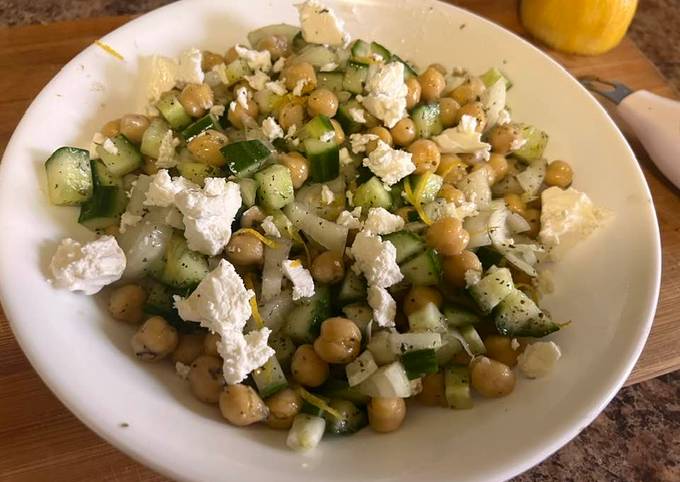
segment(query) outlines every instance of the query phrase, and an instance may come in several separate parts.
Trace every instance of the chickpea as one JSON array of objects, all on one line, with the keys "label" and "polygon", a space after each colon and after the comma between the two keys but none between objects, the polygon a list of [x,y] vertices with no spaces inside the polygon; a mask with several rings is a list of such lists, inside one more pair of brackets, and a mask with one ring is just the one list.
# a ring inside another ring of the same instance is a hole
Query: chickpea
[{"label": "chickpea", "polygon": [[488,162],[488,167],[492,170],[493,174],[493,181],[491,185],[501,180],[508,174],[509,166],[507,160],[503,155],[496,153],[492,153]]},{"label": "chickpea", "polygon": [[311,387],[317,387],[323,384],[329,376],[329,368],[328,363],[319,357],[311,344],[304,344],[299,346],[293,355],[291,362],[291,373],[294,380],[303,385]]},{"label": "chickpea", "polygon": [[445,183],[454,184],[463,179],[467,174],[468,165],[462,161],[459,157],[454,154],[442,154],[440,158],[440,163],[436,173],[442,177]]},{"label": "chickpea", "polygon": [[479,77],[473,76],[464,81],[464,83],[457,87],[449,95],[461,105],[473,102],[478,98],[485,89],[485,86]]},{"label": "chickpea", "polygon": [[455,204],[457,206],[461,206],[466,200],[465,194],[461,191],[450,184],[443,184],[438,193],[437,192],[437,197],[445,199],[447,202]]},{"label": "chickpea", "polygon": [[271,59],[274,61],[278,60],[280,57],[289,55],[290,51],[288,40],[285,36],[279,35],[272,35],[263,38],[258,43],[256,47],[258,51],[266,50],[270,52]]},{"label": "chickpea", "polygon": [[513,145],[522,137],[521,132],[516,126],[509,124],[499,125],[495,126],[488,134],[488,141],[491,145],[492,151],[501,154],[506,154],[513,150]]},{"label": "chickpea", "polygon": [[450,97],[444,97],[439,99],[439,103],[440,113],[439,117],[442,124],[444,128],[453,127],[456,123],[458,110],[461,108],[457,101]]},{"label": "chickpea", "polygon": [[515,376],[511,369],[506,365],[498,361],[483,356],[476,358],[473,362],[471,372],[471,386],[478,392],[485,397],[492,398],[496,398],[505,396],[511,393],[515,385]]},{"label": "chickpea", "polygon": [[523,215],[526,208],[526,205],[519,194],[510,193],[503,196],[506,205],[511,212],[518,214]]},{"label": "chickpea", "polygon": [[132,348],[137,358],[144,361],[156,361],[162,359],[172,352],[177,347],[178,341],[178,334],[175,328],[170,325],[165,319],[159,316],[154,316],[146,321],[139,329],[132,338]]},{"label": "chickpea", "polygon": [[342,128],[342,127],[338,121],[334,119],[331,119],[330,121],[335,131],[335,140],[338,145],[340,145],[344,143],[345,139],[345,134]]},{"label": "chickpea", "polygon": [[[391,146],[393,145],[393,141],[392,136],[389,130],[383,127],[379,126],[378,127],[374,127],[368,130],[369,134],[377,135],[380,140]],[[368,153],[369,153],[376,149],[378,145],[378,140],[372,140],[367,143],[366,149]]]},{"label": "chickpea", "polygon": [[183,334],[179,336],[179,342],[172,354],[172,360],[175,362],[180,362],[188,365],[190,364],[203,353],[204,336],[201,334]]},{"label": "chickpea", "polygon": [[381,433],[385,433],[397,430],[401,425],[406,415],[406,404],[402,398],[383,398],[373,397],[367,406],[368,414],[369,424],[374,431]]},{"label": "chickpea", "polygon": [[450,217],[446,217],[438,220],[428,227],[426,235],[426,240],[427,244],[436,250],[442,255],[449,256],[460,254],[468,244],[469,240],[469,233],[463,228],[460,220]]},{"label": "chickpea", "polygon": [[477,256],[473,251],[465,250],[458,255],[448,256],[444,257],[442,261],[443,275],[446,282],[458,288],[463,288],[466,286],[465,273],[470,270],[477,271],[481,273],[482,269],[482,265]]},{"label": "chickpea", "polygon": [[444,376],[441,372],[439,373],[429,374],[422,378],[422,390],[416,397],[417,400],[425,405],[432,406],[446,406]]},{"label": "chickpea", "polygon": [[418,139],[407,147],[407,151],[411,152],[412,156],[412,161],[416,167],[414,174],[423,174],[426,172],[435,172],[439,166],[441,158],[441,155],[437,146],[436,143],[428,139]]},{"label": "chickpea", "polygon": [[436,288],[427,286],[413,286],[402,301],[402,308],[405,315],[408,316],[430,303],[434,303],[437,307],[441,307],[443,303],[442,295]]},{"label": "chickpea", "polygon": [[263,243],[257,238],[246,233],[236,235],[231,237],[226,247],[226,258],[232,263],[243,267],[260,265],[263,261],[264,251]]},{"label": "chickpea", "polygon": [[428,68],[432,68],[436,70],[445,76],[447,74],[447,70],[445,66],[440,63],[434,63],[429,66],[428,67]]},{"label": "chickpea", "polygon": [[421,96],[424,102],[431,102],[438,99],[446,86],[446,81],[443,74],[438,70],[431,66],[426,69],[418,78],[419,83],[420,83],[422,90]]},{"label": "chickpea", "polygon": [[143,115],[128,114],[122,117],[120,121],[120,133],[124,135],[127,139],[136,144],[140,144],[144,133],[150,124],[149,119]]},{"label": "chickpea", "polygon": [[217,343],[221,340],[221,336],[216,333],[208,333],[203,339],[203,350],[205,354],[213,356],[218,357],[220,356],[218,350]]},{"label": "chickpea", "polygon": [[294,417],[300,412],[302,405],[302,399],[294,390],[287,388],[278,392],[265,400],[265,404],[268,406],[269,412],[266,422],[269,427],[276,429],[289,429],[292,425]]},{"label": "chickpea", "polygon": [[566,162],[559,160],[557,160],[552,162],[547,166],[544,179],[545,184],[549,186],[556,186],[562,188],[567,188],[572,183],[573,177],[573,171],[570,165]]},{"label": "chickpea", "polygon": [[110,121],[103,125],[100,131],[102,135],[109,138],[114,137],[120,133],[120,125],[121,119],[116,119],[111,121]]},{"label": "chickpea", "polygon": [[201,355],[192,362],[188,377],[189,384],[192,392],[197,399],[205,403],[209,403],[213,404],[218,403],[219,398],[225,384],[223,373],[222,361],[217,357],[206,355]]},{"label": "chickpea", "polygon": [[115,319],[135,324],[140,323],[144,317],[143,307],[147,297],[146,291],[140,286],[136,284],[128,284],[115,289],[111,294],[108,307],[110,312]]},{"label": "chickpea", "polygon": [[261,223],[266,217],[265,213],[257,206],[254,206],[244,211],[240,219],[240,223],[241,227],[245,227],[250,228],[257,224]]},{"label": "chickpea", "polygon": [[305,116],[305,109],[301,104],[294,102],[289,102],[281,107],[278,114],[278,121],[283,130],[288,131],[294,124],[298,129],[304,124]]},{"label": "chickpea", "polygon": [[360,328],[353,321],[346,318],[338,317],[334,317],[325,320],[321,325],[320,336],[314,341],[314,350],[321,359],[329,363],[341,363],[345,364],[350,362],[358,356],[362,337]]},{"label": "chickpea", "polygon": [[279,163],[287,167],[291,174],[292,183],[294,188],[298,189],[305,183],[309,176],[309,161],[298,152],[289,152],[291,153],[279,154]]},{"label": "chickpea", "polygon": [[303,94],[311,92],[316,88],[317,82],[316,74],[314,68],[310,63],[303,62],[285,67],[281,75],[281,76],[285,83],[287,89],[292,92],[298,84],[298,82],[304,82],[302,90]]},{"label": "chickpea", "polygon": [[307,110],[310,116],[313,117],[317,115],[323,115],[330,118],[336,115],[339,104],[337,96],[330,90],[324,88],[320,88],[313,91],[309,96],[307,103]]},{"label": "chickpea", "polygon": [[268,409],[264,402],[253,388],[247,385],[241,384],[227,385],[225,389],[218,395],[219,408],[222,415],[228,422],[236,426],[247,426],[265,420],[268,415]]},{"label": "chickpea", "polygon": [[232,110],[231,105],[227,108],[227,117],[230,123],[237,129],[244,129],[246,125],[252,124],[259,113],[259,109],[257,104],[253,99],[249,98],[246,105],[249,108],[245,109],[240,103],[233,103],[234,108]]},{"label": "chickpea", "polygon": [[220,150],[223,147],[228,143],[228,139],[226,135],[218,131],[211,129],[200,135],[195,137],[187,143],[187,148],[198,162],[218,167],[223,166],[226,162]]},{"label": "chickpea", "polygon": [[422,90],[420,83],[417,78],[412,78],[407,79],[406,84],[407,88],[406,105],[408,110],[412,109],[419,103],[421,98]]},{"label": "chickpea", "polygon": [[334,251],[325,251],[316,257],[313,261],[311,267],[311,273],[314,279],[321,283],[332,284],[343,280],[345,272],[343,256],[342,254]]},{"label": "chickpea", "polygon": [[513,368],[517,363],[517,359],[521,352],[519,348],[516,351],[512,346],[512,341],[510,337],[498,335],[489,335],[484,340],[484,344],[487,349],[486,355],[490,358]]},{"label": "chickpea", "polygon": [[225,54],[224,59],[225,57],[225,64],[229,64],[239,59],[239,55],[235,48],[236,47],[231,47]]},{"label": "chickpea", "polygon": [[477,120],[476,132],[483,132],[486,125],[486,114],[483,105],[479,102],[472,102],[467,104],[462,105],[458,110],[456,114],[456,124],[458,124],[464,115],[471,116]]},{"label": "chickpea", "polygon": [[225,63],[225,58],[221,55],[207,50],[202,52],[201,65],[203,72],[211,71],[213,67],[220,64]]},{"label": "chickpea", "polygon": [[204,116],[208,110],[213,106],[213,90],[206,84],[188,84],[182,91],[179,96],[179,101],[190,116],[195,118]]},{"label": "chickpea", "polygon": [[391,130],[391,134],[394,142],[397,146],[407,146],[415,140],[416,136],[416,131],[415,124],[411,118],[404,118],[397,122]]},{"label": "chickpea", "polygon": [[521,213],[521,214],[529,224],[531,228],[527,233],[523,233],[532,238],[536,238],[539,233],[541,228],[540,221],[540,212],[538,209],[530,208]]}]

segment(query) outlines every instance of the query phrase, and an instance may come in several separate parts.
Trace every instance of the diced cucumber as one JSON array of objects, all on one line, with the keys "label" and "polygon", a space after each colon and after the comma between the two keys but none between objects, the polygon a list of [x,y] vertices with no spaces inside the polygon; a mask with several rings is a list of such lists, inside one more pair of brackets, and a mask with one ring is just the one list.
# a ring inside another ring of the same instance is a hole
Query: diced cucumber
[{"label": "diced cucumber", "polygon": [[140,149],[142,153],[155,159],[159,157],[160,146],[162,141],[170,127],[162,118],[154,118],[150,123],[143,135]]},{"label": "diced cucumber", "polygon": [[464,325],[459,328],[459,330],[464,339],[473,355],[480,355],[486,353],[486,348],[481,338],[476,330],[473,325]]},{"label": "diced cucumber", "polygon": [[191,124],[192,120],[180,102],[177,93],[171,91],[160,98],[156,105],[164,119],[167,121],[172,128],[177,130],[182,129]]},{"label": "diced cucumber", "polygon": [[202,186],[206,178],[219,177],[224,177],[223,171],[217,167],[197,162],[181,162],[176,166],[180,176],[181,176],[200,186]]},{"label": "diced cucumber", "polygon": [[292,41],[292,45],[293,51],[294,52],[296,53],[302,50],[305,46],[309,45],[304,39],[302,32],[298,32],[295,36]]},{"label": "diced cucumber", "polygon": [[364,128],[364,124],[355,121],[350,113],[352,109],[364,109],[356,100],[351,100],[340,105],[337,112],[336,117],[346,135],[360,132]]},{"label": "diced cucumber", "polygon": [[93,196],[93,180],[90,163],[89,151],[72,147],[61,147],[52,153],[45,164],[49,200],[52,204],[62,206],[75,206],[83,204]]},{"label": "diced cucumber", "polygon": [[491,266],[498,265],[501,261],[503,259],[503,255],[494,248],[490,246],[483,246],[478,249],[476,253],[478,258],[480,261],[484,270],[488,270]]},{"label": "diced cucumber", "polygon": [[252,49],[258,49],[258,45],[262,39],[272,36],[277,36],[284,37],[287,41],[287,43],[291,43],[296,36],[301,32],[299,27],[297,27],[283,23],[279,24],[274,24],[265,26],[252,31],[247,34],[247,38]]},{"label": "diced cucumber", "polygon": [[240,58],[233,61],[227,65],[223,68],[224,80],[226,80],[226,86],[228,87],[234,84],[248,75],[252,74],[252,71],[245,60]]},{"label": "diced cucumber", "polygon": [[344,74],[340,72],[321,72],[317,74],[317,88],[324,88],[329,90],[335,93],[339,92],[343,90],[343,86]]},{"label": "diced cucumber", "polygon": [[403,184],[401,181],[391,186],[390,191],[391,198],[392,202],[392,210],[395,210],[403,206],[404,206],[404,200],[402,195],[404,191]]},{"label": "diced cucumber", "polygon": [[[425,187],[421,190],[420,201],[422,204],[429,203],[434,201],[443,184],[443,178],[436,174],[430,174],[427,178]],[[412,189],[415,193],[419,188],[420,183],[423,179],[423,175],[413,175],[409,176]]]},{"label": "diced cucumber", "polygon": [[438,103],[433,103],[416,106],[411,113],[411,117],[415,125],[416,131],[416,137],[427,138],[440,134],[442,132],[443,128],[440,118],[440,108]]},{"label": "diced cucumber", "polygon": [[259,109],[260,113],[264,115],[268,115],[279,108],[284,98],[284,96],[277,95],[268,89],[264,89],[254,93],[253,98],[257,104]]},{"label": "diced cucumber", "polygon": [[447,365],[453,360],[454,356],[464,350],[463,346],[458,338],[448,331],[442,334],[442,346],[436,351],[437,360],[440,367]]},{"label": "diced cucumber", "polygon": [[258,198],[264,207],[268,209],[279,209],[294,201],[294,190],[290,171],[287,167],[278,164],[269,166],[255,174],[254,178],[258,185]]},{"label": "diced cucumber", "polygon": [[371,47],[369,43],[360,39],[356,39],[353,43],[351,47],[351,53],[354,58],[362,59],[366,59],[370,57],[371,51]]},{"label": "diced cucumber", "polygon": [[337,296],[339,303],[344,304],[350,303],[361,300],[365,300],[367,296],[367,286],[366,281],[362,276],[358,275],[352,270],[348,269]]},{"label": "diced cucumber", "polygon": [[97,146],[97,152],[109,172],[114,176],[121,177],[141,167],[143,161],[142,156],[137,147],[133,144],[122,134],[118,134],[110,139],[115,147],[114,152],[110,152],[101,145]]},{"label": "diced cucumber", "polygon": [[356,302],[344,306],[342,310],[344,315],[355,323],[365,337],[368,335],[367,330],[369,324],[373,318],[373,312],[370,306],[362,302]]},{"label": "diced cucumber", "polygon": [[[358,38],[353,44],[351,48],[351,53],[354,60],[364,62],[374,62],[378,60],[382,61],[386,63],[390,62],[392,55],[384,46],[376,42],[371,42],[370,44]],[[380,56],[380,59],[379,59],[374,56]]]},{"label": "diced cucumber", "polygon": [[332,378],[331,377],[323,386],[318,389],[319,394],[329,398],[347,400],[357,405],[365,405],[370,401],[370,397],[363,394],[355,387],[350,387],[346,381]]},{"label": "diced cucumber", "polygon": [[373,207],[380,207],[390,210],[392,202],[390,192],[386,189],[381,181],[376,177],[372,177],[372,178],[358,187],[355,192],[353,200],[355,206],[359,206],[367,210]]},{"label": "diced cucumber", "polygon": [[191,124],[184,129],[181,134],[185,141],[189,141],[204,132],[211,129],[221,131],[222,129],[219,121],[213,114],[209,113]]},{"label": "diced cucumber", "polygon": [[125,211],[128,200],[124,190],[122,180],[111,175],[102,162],[98,160],[91,161],[91,170],[93,182],[93,193],[90,199],[82,204],[78,221],[81,224],[92,230],[101,229],[117,224],[119,220],[120,215]]},{"label": "diced cucumber", "polygon": [[495,84],[498,80],[502,79],[504,82],[507,90],[511,88],[513,84],[498,68],[492,67],[479,77],[488,88]]},{"label": "diced cucumber", "polygon": [[535,302],[520,290],[515,289],[499,303],[495,312],[495,321],[496,327],[501,334],[514,337],[519,336],[538,337],[542,337],[560,329],[559,325],[555,323],[537,306]]},{"label": "diced cucumber", "polygon": [[426,305],[408,315],[409,329],[410,332],[438,332],[442,333],[446,331],[446,327],[443,320],[443,315],[434,303],[427,303]]},{"label": "diced cucumber", "polygon": [[448,325],[454,328],[469,324],[475,324],[481,321],[481,317],[469,310],[458,306],[449,305],[444,308],[443,313]]},{"label": "diced cucumber", "polygon": [[368,425],[368,420],[367,415],[364,409],[360,408],[350,401],[346,400],[337,399],[329,401],[329,406],[339,412],[342,417],[338,418],[328,413],[323,414],[326,420],[326,432],[335,435],[349,435],[355,433],[361,429]]},{"label": "diced cucumber", "polygon": [[255,205],[257,193],[257,189],[258,185],[254,179],[248,178],[243,178],[238,180],[238,182],[240,189],[242,201],[245,206],[249,208]]},{"label": "diced cucumber", "polygon": [[353,387],[361,383],[373,374],[378,368],[378,367],[372,354],[368,349],[362,353],[353,361],[345,366],[346,374],[349,386]]},{"label": "diced cucumber", "polygon": [[296,134],[299,139],[303,140],[311,138],[316,139],[320,139],[329,133],[334,133],[334,128],[328,117],[324,115],[317,115],[305,124]]},{"label": "diced cucumber", "polygon": [[206,257],[199,253],[193,251],[188,248],[186,240],[181,232],[175,231],[170,240],[163,261],[163,266],[157,275],[157,279],[163,283],[178,289],[193,289],[209,272],[208,265]]},{"label": "diced cucumber", "polygon": [[299,53],[295,56],[291,57],[289,61],[291,65],[302,63],[308,63],[317,68],[317,69],[331,63],[336,63],[337,57],[331,49],[323,46],[323,45],[310,44],[301,49]]},{"label": "diced cucumber", "polygon": [[254,370],[251,375],[257,387],[260,396],[264,399],[287,387],[288,383],[282,368],[276,356],[272,356],[263,366]]},{"label": "diced cucumber", "polygon": [[[381,57],[381,60],[386,63],[389,63],[392,58],[392,54],[389,50],[377,42],[373,41],[370,46],[371,52],[373,54]],[[378,59],[373,59],[376,60]]]},{"label": "diced cucumber", "polygon": [[403,230],[397,232],[382,236],[382,240],[391,242],[396,247],[396,262],[399,264],[408,260],[425,249],[425,242],[422,237],[414,233]]},{"label": "diced cucumber", "polygon": [[359,94],[363,93],[366,80],[368,76],[368,69],[369,65],[365,63],[349,60],[347,65],[343,81],[343,90],[351,92],[355,94]]},{"label": "diced cucumber", "polygon": [[275,355],[279,363],[284,370],[287,370],[290,365],[291,360],[296,348],[295,345],[289,336],[287,336],[282,330],[270,335],[268,342],[269,346],[275,350]]},{"label": "diced cucumber", "polygon": [[547,145],[549,138],[548,134],[541,130],[531,125],[525,124],[520,124],[516,127],[520,128],[521,137],[526,140],[526,143],[518,149],[512,152],[512,156],[528,163],[540,159],[543,155],[544,150]]},{"label": "diced cucumber", "polygon": [[226,165],[231,173],[239,177],[246,177],[251,175],[258,170],[264,161],[270,156],[271,152],[260,140],[246,140],[232,143],[221,148],[221,152],[226,161]]},{"label": "diced cucumber", "polygon": [[473,403],[470,391],[470,376],[468,367],[464,366],[451,366],[444,370],[445,393],[445,397],[450,408],[457,409],[468,409],[473,407]]},{"label": "diced cucumber", "polygon": [[321,324],[325,320],[331,316],[330,290],[327,286],[317,285],[315,294],[310,298],[302,300],[303,302],[294,308],[287,317],[285,328],[286,334],[297,344],[311,343],[318,336]]},{"label": "diced cucumber", "polygon": [[398,56],[393,54],[392,57],[392,62],[398,62],[404,64],[404,80],[409,80],[407,79],[415,77],[418,75],[414,67],[407,62],[402,59]]},{"label": "diced cucumber", "polygon": [[[416,350],[431,349],[438,350],[442,344],[441,334],[433,332],[424,332],[422,333],[391,333],[389,336],[389,345],[392,353],[402,355],[407,352]],[[377,361],[379,359],[374,352]]]},{"label": "diced cucumber", "polygon": [[482,279],[476,285],[469,287],[469,292],[483,313],[489,313],[507,296],[514,290],[514,285],[511,273],[507,268],[498,268],[492,267]]},{"label": "diced cucumber", "polygon": [[198,323],[190,322],[183,320],[179,315],[174,306],[173,294],[177,294],[168,287],[160,283],[149,280],[149,285],[146,290],[147,292],[147,298],[143,308],[144,313],[153,316],[161,316],[172,326],[182,333],[190,333],[204,331]]},{"label": "diced cucumber", "polygon": [[403,366],[398,360],[387,365],[381,367],[366,380],[358,386],[359,390],[366,395],[373,397],[390,398],[394,397],[405,398],[411,396],[411,388],[409,380],[405,370]]},{"label": "diced cucumber", "polygon": [[304,140],[303,144],[310,164],[311,180],[315,182],[326,182],[336,178],[339,174],[339,150],[338,146],[334,140],[326,141],[311,138]]},{"label": "diced cucumber", "polygon": [[439,369],[436,354],[434,349],[423,349],[406,352],[400,358],[409,380],[413,380],[432,373],[436,373]]},{"label": "diced cucumber", "polygon": [[435,285],[439,283],[441,279],[442,271],[441,263],[438,255],[433,249],[428,249],[400,266],[401,271],[405,278],[414,285]]},{"label": "diced cucumber", "polygon": [[313,449],[318,445],[324,434],[326,422],[324,418],[307,414],[301,413],[295,416],[292,427],[290,429],[286,441],[286,445],[293,450],[301,451]]},{"label": "diced cucumber", "polygon": [[396,360],[396,351],[393,350],[393,346],[392,344],[394,335],[401,336],[401,335],[387,331],[378,331],[377,333],[373,333],[371,338],[366,347],[372,354],[377,364],[382,365],[389,363]]}]

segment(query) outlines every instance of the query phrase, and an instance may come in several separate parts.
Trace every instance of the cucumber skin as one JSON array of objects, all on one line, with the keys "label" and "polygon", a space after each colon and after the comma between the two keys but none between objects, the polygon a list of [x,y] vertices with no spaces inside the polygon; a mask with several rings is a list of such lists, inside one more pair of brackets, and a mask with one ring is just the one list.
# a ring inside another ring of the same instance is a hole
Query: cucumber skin
[{"label": "cucumber skin", "polygon": [[381,207],[389,210],[392,204],[391,193],[385,189],[381,181],[376,177],[372,177],[371,179],[357,188],[354,195],[354,202],[355,206],[360,206],[365,209],[368,209],[372,207]]},{"label": "cucumber skin", "polygon": [[[88,151],[72,147],[61,147],[53,152],[44,164],[47,178],[49,200],[52,204],[62,206],[76,206],[81,205],[90,199],[93,193],[93,180],[89,155]],[[66,176],[72,177],[72,173],[64,173],[64,169],[76,169],[80,180],[77,181],[72,179],[64,180]],[[61,166],[61,162],[62,156],[67,156],[72,166]],[[59,189],[64,182],[68,185],[68,193],[63,193],[63,188]],[[73,161],[75,155],[78,157],[77,161]]]},{"label": "cucumber skin", "polygon": [[407,280],[413,284],[422,286],[435,285],[441,281],[442,271],[441,262],[437,253],[431,249],[427,250],[400,266],[402,273]]},{"label": "cucumber skin", "polygon": [[264,207],[273,210],[280,209],[294,201],[294,192],[291,175],[289,169],[282,165],[272,165],[255,174],[254,178],[258,184],[257,194],[260,201]]},{"label": "cucumber skin", "polygon": [[397,252],[396,257],[396,262],[400,264],[409,260],[416,255],[425,250],[425,243],[424,239],[415,233],[403,230],[383,236],[382,239],[386,241],[390,241],[395,247]]}]

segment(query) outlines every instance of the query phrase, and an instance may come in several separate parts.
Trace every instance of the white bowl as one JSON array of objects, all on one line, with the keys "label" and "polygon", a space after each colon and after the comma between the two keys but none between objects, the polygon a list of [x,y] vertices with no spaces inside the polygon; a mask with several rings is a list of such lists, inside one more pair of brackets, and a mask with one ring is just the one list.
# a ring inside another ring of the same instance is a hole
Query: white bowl
[{"label": "white bowl", "polygon": [[126,57],[123,63],[93,45],[75,58],[51,81],[29,108],[6,150],[0,173],[0,296],[17,339],[39,374],[52,390],[83,422],[118,448],[159,471],[179,479],[209,481],[244,479],[288,481],[317,480],[502,480],[522,472],[561,447],[594,419],[622,385],[643,347],[655,311],[660,279],[660,242],[652,200],[639,167],[623,136],[595,100],[556,63],[521,39],[487,21],[441,2],[414,0],[395,2],[388,0],[328,1],[346,21],[353,38],[375,39],[422,66],[433,62],[470,67],[475,73],[499,65],[515,83],[509,96],[514,118],[542,126],[551,136],[547,157],[568,160],[576,170],[575,187],[588,193],[596,203],[616,213],[607,226],[574,250],[555,271],[556,292],[545,301],[557,319],[574,322],[553,337],[563,349],[563,358],[550,378],[533,381],[521,380],[509,398],[477,401],[474,410],[457,411],[409,406],[409,416],[399,432],[382,436],[367,430],[349,438],[327,439],[311,455],[294,454],[284,446],[285,433],[262,428],[239,429],[224,423],[215,407],[199,404],[168,364],[153,365],[136,362],[129,347],[131,328],[110,320],[100,299],[54,290],[47,282],[47,264],[58,240],[68,235],[82,240],[92,236],[76,224],[77,210],[49,206],[44,189],[43,161],[60,145],[87,146],[93,132],[106,121],[136,108],[137,57],[156,53],[175,55],[192,45],[223,52],[255,27],[281,22],[297,23],[296,11],[289,3],[269,0],[229,1],[198,0],[177,2],[138,18],[103,38]]}]

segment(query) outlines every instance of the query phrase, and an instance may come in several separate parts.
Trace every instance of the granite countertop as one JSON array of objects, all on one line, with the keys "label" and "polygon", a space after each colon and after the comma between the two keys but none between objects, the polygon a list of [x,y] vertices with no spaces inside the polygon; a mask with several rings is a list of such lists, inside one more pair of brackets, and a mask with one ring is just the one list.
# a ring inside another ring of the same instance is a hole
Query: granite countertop
[{"label": "granite countertop", "polygon": [[[650,481],[669,482],[680,481],[680,371],[622,389],[598,418],[571,442],[545,461],[513,480],[520,482],[539,481]],[[680,92],[680,0],[642,0],[630,31],[630,36],[676,88]],[[0,0],[0,26],[40,23],[99,16],[142,13],[170,2],[166,0],[64,0]]]}]

